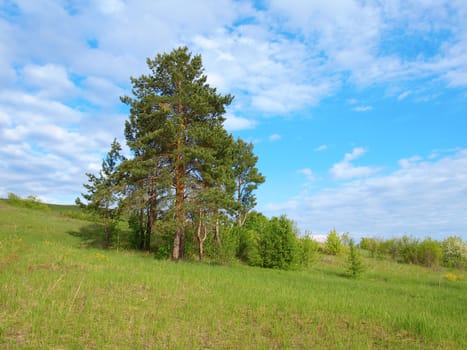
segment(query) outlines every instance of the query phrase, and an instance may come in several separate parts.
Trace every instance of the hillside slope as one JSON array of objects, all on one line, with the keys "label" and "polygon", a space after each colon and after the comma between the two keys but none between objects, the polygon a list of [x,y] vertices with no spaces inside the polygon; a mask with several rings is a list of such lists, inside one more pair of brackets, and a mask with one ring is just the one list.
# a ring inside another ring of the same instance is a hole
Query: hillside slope
[{"label": "hillside slope", "polygon": [[442,277],[445,272],[375,260],[367,261],[367,271],[359,281],[343,277],[345,257],[324,257],[309,271],[280,271],[237,266],[231,267],[194,263],[176,263],[155,260],[151,255],[129,251],[109,251],[92,248],[101,233],[95,224],[63,216],[57,210],[43,211],[13,207],[0,201],[0,348],[118,349],[153,348],[170,349],[309,348],[407,348],[460,349],[467,348],[467,337],[464,326],[467,322],[467,286],[465,281],[448,281]]}]

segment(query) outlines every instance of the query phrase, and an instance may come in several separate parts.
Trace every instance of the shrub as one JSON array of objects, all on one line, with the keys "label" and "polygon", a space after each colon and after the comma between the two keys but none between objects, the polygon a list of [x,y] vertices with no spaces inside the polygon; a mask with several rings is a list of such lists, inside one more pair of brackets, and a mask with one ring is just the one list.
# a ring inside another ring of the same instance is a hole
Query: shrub
[{"label": "shrub", "polygon": [[207,238],[204,244],[205,257],[210,259],[214,262],[220,264],[231,264],[235,261],[240,240],[238,227],[221,226],[220,236],[221,238],[221,243],[217,242],[214,234],[208,234]]},{"label": "shrub", "polygon": [[394,261],[397,261],[399,252],[398,245],[398,240],[397,240],[393,238],[385,241],[381,242],[378,248],[378,254],[384,255],[385,254],[389,255]]},{"label": "shrub", "polygon": [[21,207],[25,208],[42,210],[46,211],[50,210],[49,206],[46,204],[41,202],[37,197],[38,196],[30,195],[24,199],[17,195],[13,193],[9,193],[8,196],[8,203],[17,207]]},{"label": "shrub", "polygon": [[432,238],[427,238],[418,245],[418,263],[427,267],[434,267],[439,266],[442,259],[442,249],[440,243],[431,239]]},{"label": "shrub", "polygon": [[362,238],[360,242],[360,248],[369,251],[372,258],[373,257],[374,258],[379,251],[380,249],[380,241],[374,238]]},{"label": "shrub", "polygon": [[303,267],[307,268],[311,266],[313,262],[316,262],[319,246],[318,242],[314,241],[310,236],[306,235],[298,240],[298,264]]},{"label": "shrub", "polygon": [[463,242],[461,238],[456,236],[451,236],[444,240],[442,244],[443,264],[448,267],[453,267],[462,268],[467,265],[467,243]]},{"label": "shrub", "polygon": [[237,256],[243,261],[252,266],[263,266],[263,259],[260,253],[260,247],[262,236],[268,229],[269,220],[264,215],[254,212],[249,215],[243,227],[237,228],[239,237]]},{"label": "shrub", "polygon": [[274,217],[269,221],[268,229],[261,235],[260,244],[263,263],[263,267],[272,268],[288,269],[292,267],[297,260],[297,235],[292,222],[284,216],[278,217],[280,218]]},{"label": "shrub", "polygon": [[342,252],[343,246],[341,240],[335,229],[334,229],[329,232],[327,239],[325,243],[325,250],[327,254],[332,255],[337,255]]}]

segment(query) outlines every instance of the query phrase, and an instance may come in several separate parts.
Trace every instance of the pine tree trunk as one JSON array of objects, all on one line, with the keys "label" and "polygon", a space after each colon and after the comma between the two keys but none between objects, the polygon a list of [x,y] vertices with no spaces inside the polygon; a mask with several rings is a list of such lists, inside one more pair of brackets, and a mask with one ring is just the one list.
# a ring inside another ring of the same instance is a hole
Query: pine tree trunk
[{"label": "pine tree trunk", "polygon": [[181,233],[179,228],[177,228],[175,235],[173,247],[172,259],[174,260],[178,260],[182,257],[180,257],[181,237]]},{"label": "pine tree trunk", "polygon": [[[175,176],[176,188],[175,219],[177,227],[175,236],[174,240],[174,244],[172,258],[174,260],[184,259],[185,229],[185,217],[184,204],[185,186],[183,180],[183,175],[185,172],[185,168],[184,165],[176,167]],[[180,155],[177,157],[181,157]]]},{"label": "pine tree trunk", "polygon": [[[173,260],[184,259],[185,231],[185,213],[184,209],[185,191],[185,184],[186,168],[183,157],[182,149],[186,141],[186,137],[185,133],[187,121],[184,115],[180,128],[177,141],[177,147],[175,161],[175,180],[174,178],[176,195],[175,202],[175,220],[177,227],[174,242],[174,247],[172,256]],[[180,117],[183,113],[183,107],[180,103],[177,107],[177,112]],[[180,93],[181,90],[181,83],[177,81],[177,86]]]}]

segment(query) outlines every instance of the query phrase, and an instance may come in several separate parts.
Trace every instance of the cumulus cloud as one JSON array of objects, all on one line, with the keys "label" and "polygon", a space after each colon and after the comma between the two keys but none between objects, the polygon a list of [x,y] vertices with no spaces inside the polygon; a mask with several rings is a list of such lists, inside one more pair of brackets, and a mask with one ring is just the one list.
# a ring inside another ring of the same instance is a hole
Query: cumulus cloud
[{"label": "cumulus cloud", "polygon": [[77,89],[73,83],[69,78],[66,69],[62,66],[54,64],[47,64],[42,66],[31,64],[27,64],[22,71],[22,80],[28,85],[37,88],[39,95],[46,97],[64,97],[77,92]]},{"label": "cumulus cloud", "polygon": [[24,122],[40,124],[46,121],[74,123],[80,121],[83,117],[83,113],[77,109],[69,106],[58,100],[48,98],[26,93],[21,91],[9,90],[0,90],[0,111],[8,115],[17,123],[22,123]]},{"label": "cumulus cloud", "polygon": [[279,134],[272,134],[269,136],[269,140],[272,141],[277,141],[281,139],[283,137]]},{"label": "cumulus cloud", "polygon": [[[53,1],[41,2],[28,0],[17,2],[16,15],[3,10],[0,22],[0,133],[3,147],[18,155],[18,162],[30,162],[33,155],[48,164],[57,178],[77,178],[52,164],[67,164],[63,154],[68,148],[70,155],[69,161],[83,171],[99,163],[99,157],[114,136],[121,136],[124,114],[117,96],[130,93],[129,77],[146,73],[144,57],[153,57],[159,52],[167,52],[178,45],[188,45],[194,53],[201,53],[210,83],[224,93],[233,93],[236,97],[224,125],[230,132],[255,128],[263,116],[287,116],[314,106],[348,86],[365,88],[380,84],[402,84],[420,79],[454,88],[466,87],[467,57],[467,4],[462,1],[437,1],[389,2],[272,0],[256,8],[253,2],[224,0],[186,1],[158,1],[114,0],[73,2]],[[330,170],[336,180],[375,175],[376,168],[353,165],[355,159],[345,159]],[[410,41],[426,43],[432,51],[405,55],[390,43],[400,42],[409,47]],[[15,172],[15,168],[2,166],[2,186],[24,176]],[[50,182],[31,172],[31,181],[40,189],[50,188]],[[359,111],[370,110],[371,106],[353,99],[348,102]],[[404,86],[393,97],[402,100],[408,96],[408,87]],[[14,164],[13,157],[3,153],[0,163]],[[427,87],[425,99],[435,98],[438,91]],[[410,166],[414,161],[405,161],[404,166]],[[80,155],[93,154],[88,160]]]},{"label": "cumulus cloud", "polygon": [[322,145],[321,145],[315,148],[314,151],[316,152],[320,152],[324,151],[328,149],[328,146],[324,144]]},{"label": "cumulus cloud", "polygon": [[304,168],[299,170],[299,173],[303,175],[307,178],[308,181],[312,181],[316,179],[315,178],[313,171],[309,168]]},{"label": "cumulus cloud", "polygon": [[352,152],[345,154],[344,158],[341,162],[335,163],[329,171],[331,175],[334,179],[340,180],[344,180],[361,177],[365,177],[373,174],[379,171],[379,168],[375,167],[363,166],[355,166],[351,162],[361,157],[364,153],[368,152],[364,148],[358,147],[359,148],[354,148]]},{"label": "cumulus cloud", "polygon": [[315,105],[324,98],[330,95],[338,86],[338,82],[332,77],[321,76],[319,64],[314,57],[310,57],[306,46],[299,42],[287,39],[281,34],[265,30],[266,23],[240,26],[232,31],[219,30],[209,36],[195,36],[194,43],[203,53],[203,57],[211,83],[219,87],[223,91],[230,91],[243,101],[245,107],[250,108],[274,115],[286,114],[292,111]]},{"label": "cumulus cloud", "polygon": [[264,207],[272,215],[277,215],[284,212],[298,223],[300,228],[314,232],[327,232],[334,227],[338,230],[350,232],[354,237],[369,236],[383,236],[389,238],[395,235],[412,234],[422,237],[429,236],[440,239],[449,235],[465,235],[467,204],[467,149],[462,149],[432,161],[418,157],[400,162],[401,167],[393,172],[385,175],[374,175],[362,180],[355,180],[336,187],[329,187],[312,194],[301,194],[287,201],[298,205],[285,205],[281,207],[273,204]]},{"label": "cumulus cloud", "polygon": [[228,114],[226,115],[226,119],[224,122],[224,127],[230,132],[242,130],[254,128],[256,126],[257,122],[253,120],[242,117],[239,117],[232,114]]},{"label": "cumulus cloud", "polygon": [[403,100],[408,97],[411,93],[411,91],[404,91],[404,92],[398,95],[397,99],[399,100]]},{"label": "cumulus cloud", "polygon": [[94,104],[102,106],[108,106],[115,105],[119,101],[119,97],[124,95],[125,91],[110,80],[102,77],[88,76],[83,82],[83,89],[82,96],[88,101]]}]

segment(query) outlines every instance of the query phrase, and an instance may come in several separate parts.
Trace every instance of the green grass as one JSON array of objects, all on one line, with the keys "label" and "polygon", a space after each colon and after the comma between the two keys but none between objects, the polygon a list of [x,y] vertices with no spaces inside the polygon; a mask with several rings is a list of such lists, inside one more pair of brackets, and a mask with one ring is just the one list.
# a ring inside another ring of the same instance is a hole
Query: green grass
[{"label": "green grass", "polygon": [[400,265],[381,260],[365,259],[367,270],[359,280],[345,278],[345,257],[323,256],[310,271],[281,271],[238,266],[218,266],[195,263],[176,263],[155,260],[151,255],[134,252],[97,249],[99,226],[62,215],[60,210],[42,211],[13,207],[0,201],[0,348],[11,349],[232,349],[256,348],[261,349],[310,349],[314,348],[335,349],[467,349],[467,288],[465,280],[452,282],[443,278],[444,270],[435,271],[416,266]]}]

